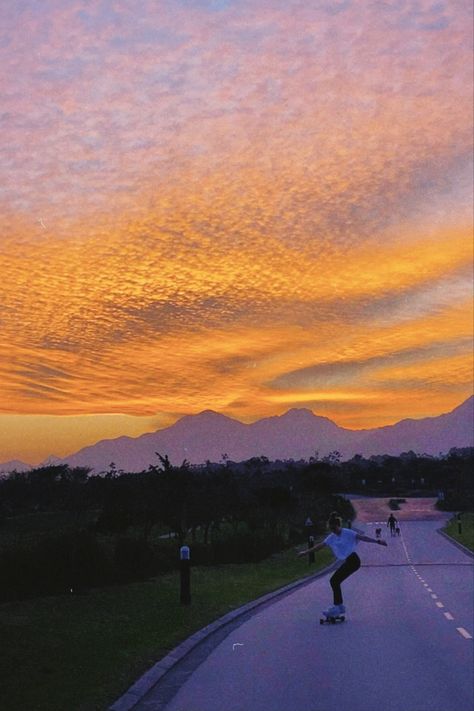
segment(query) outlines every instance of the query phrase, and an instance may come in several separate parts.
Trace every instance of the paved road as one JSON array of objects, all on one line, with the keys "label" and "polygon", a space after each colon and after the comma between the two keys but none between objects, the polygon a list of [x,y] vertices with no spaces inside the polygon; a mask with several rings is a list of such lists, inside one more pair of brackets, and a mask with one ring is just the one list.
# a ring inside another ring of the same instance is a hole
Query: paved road
[{"label": "paved road", "polygon": [[[188,659],[183,684],[175,696],[166,704],[157,702],[156,689],[142,700],[136,711],[315,711],[472,711],[474,707],[473,680],[473,595],[474,587],[472,559],[436,532],[442,521],[404,521],[401,537],[392,538],[383,528],[383,535],[389,543],[387,548],[361,542],[357,548],[364,566],[342,585],[348,620],[341,624],[320,626],[319,613],[331,600],[328,576],[319,579],[272,604],[232,631],[204,659]],[[369,534],[374,534],[375,522],[354,525]]]}]

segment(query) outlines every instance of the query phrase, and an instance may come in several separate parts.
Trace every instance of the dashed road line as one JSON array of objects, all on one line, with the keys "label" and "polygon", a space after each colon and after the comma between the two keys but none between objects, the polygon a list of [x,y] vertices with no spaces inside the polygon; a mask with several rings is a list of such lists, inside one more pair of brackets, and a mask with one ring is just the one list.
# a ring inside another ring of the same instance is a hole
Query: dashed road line
[{"label": "dashed road line", "polygon": [[462,627],[456,627],[457,631],[466,639],[472,639],[472,636]]},{"label": "dashed road line", "polygon": [[[438,600],[438,597],[424,580],[418,573],[412,562],[402,535],[401,540],[405,553],[406,557],[411,569],[415,575],[420,581],[426,589],[431,595],[431,599],[436,600],[435,605],[440,609],[444,609],[444,604]],[[460,635],[466,639],[471,639],[473,638],[470,634],[465,628],[461,627],[456,628]],[[451,621],[455,619],[450,612],[442,612],[446,619]]]}]

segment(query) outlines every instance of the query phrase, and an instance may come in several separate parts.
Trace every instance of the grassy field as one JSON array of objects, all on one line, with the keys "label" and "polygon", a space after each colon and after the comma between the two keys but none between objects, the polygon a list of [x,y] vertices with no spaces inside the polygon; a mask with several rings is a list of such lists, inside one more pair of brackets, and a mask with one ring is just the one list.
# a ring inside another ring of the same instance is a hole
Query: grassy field
[{"label": "grassy field", "polygon": [[57,596],[0,605],[0,667],[2,671],[2,683],[0,687],[0,708],[5,711],[103,711],[143,673],[181,641],[210,622],[247,602],[328,565],[332,560],[330,551],[324,549],[316,554],[316,563],[309,566],[306,558],[298,559],[293,548],[258,564],[234,565],[192,568],[192,605],[182,607],[179,602],[179,573],[173,573],[145,582],[93,590],[83,595]]},{"label": "grassy field", "polygon": [[453,538],[461,543],[474,552],[474,513],[470,512],[461,513],[461,535],[458,530],[458,522],[456,517],[453,517],[448,524],[444,531]]}]

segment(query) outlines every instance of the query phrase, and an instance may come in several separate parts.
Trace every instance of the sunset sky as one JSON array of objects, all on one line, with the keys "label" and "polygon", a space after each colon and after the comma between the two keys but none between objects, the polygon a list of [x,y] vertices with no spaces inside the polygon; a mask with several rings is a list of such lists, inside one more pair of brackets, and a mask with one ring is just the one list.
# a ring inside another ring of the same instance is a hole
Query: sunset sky
[{"label": "sunset sky", "polygon": [[472,0],[44,0],[4,0],[0,14],[1,110],[0,213],[0,462],[18,458],[35,465],[49,455],[64,456],[105,437],[134,436],[173,424],[179,417],[209,408],[247,422],[302,406],[353,429],[388,425],[406,417],[434,416],[453,409],[472,393]]}]

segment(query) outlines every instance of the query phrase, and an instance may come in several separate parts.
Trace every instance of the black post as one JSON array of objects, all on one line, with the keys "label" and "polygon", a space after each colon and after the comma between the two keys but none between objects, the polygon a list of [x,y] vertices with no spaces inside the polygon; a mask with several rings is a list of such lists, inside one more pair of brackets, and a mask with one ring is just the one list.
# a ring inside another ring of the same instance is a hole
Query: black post
[{"label": "black post", "polygon": [[459,513],[457,514],[458,528],[458,533],[461,534],[462,534],[462,526],[461,517],[461,513]]},{"label": "black post", "polygon": [[182,605],[191,604],[190,579],[190,550],[188,546],[184,545],[180,549],[180,601]]},{"label": "black post", "polygon": [[[314,545],[314,538],[313,534],[314,530],[314,525],[312,520],[310,516],[308,516],[305,522],[305,526],[308,539],[308,549]],[[310,564],[315,562],[315,556],[314,552],[308,554],[308,563]]]}]

